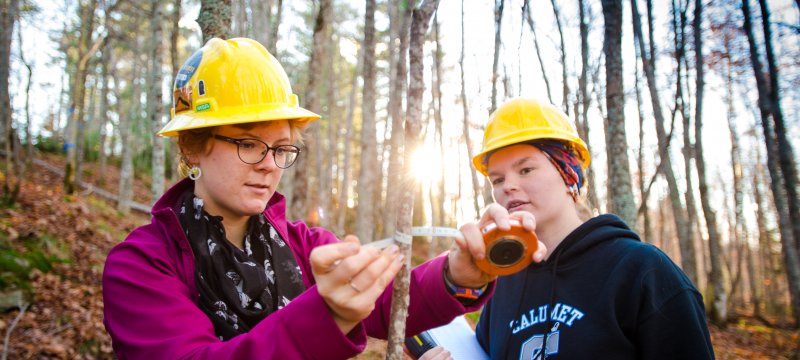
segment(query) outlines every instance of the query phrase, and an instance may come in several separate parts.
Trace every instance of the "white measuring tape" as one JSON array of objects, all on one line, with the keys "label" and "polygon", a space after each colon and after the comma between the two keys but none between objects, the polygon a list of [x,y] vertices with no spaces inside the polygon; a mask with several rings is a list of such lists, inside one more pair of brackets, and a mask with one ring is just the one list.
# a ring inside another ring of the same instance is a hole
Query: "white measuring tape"
[{"label": "white measuring tape", "polygon": [[437,237],[451,237],[461,239],[463,239],[463,234],[458,230],[454,228],[442,227],[412,227],[409,235],[401,232],[396,232],[395,237],[386,238],[377,240],[363,245],[366,246],[384,248],[392,244],[396,241],[403,244],[410,245],[414,236]]}]

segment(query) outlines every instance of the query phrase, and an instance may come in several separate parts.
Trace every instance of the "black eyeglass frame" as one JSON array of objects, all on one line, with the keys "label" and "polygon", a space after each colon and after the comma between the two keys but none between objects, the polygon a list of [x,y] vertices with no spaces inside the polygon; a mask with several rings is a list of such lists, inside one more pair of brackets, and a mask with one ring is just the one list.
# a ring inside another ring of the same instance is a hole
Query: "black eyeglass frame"
[{"label": "black eyeglass frame", "polygon": [[[273,147],[270,146],[262,140],[254,138],[233,138],[216,134],[213,137],[218,140],[224,141],[233,144],[237,146],[237,155],[241,161],[247,164],[257,164],[264,160],[269,152],[272,150],[273,160],[276,166],[282,169],[286,169],[292,166],[296,161],[302,151],[299,147],[290,144],[280,145]],[[240,152],[242,147],[242,143],[246,140],[260,142],[266,147],[266,150],[258,161],[252,162],[245,161],[242,157]],[[292,162],[285,166],[282,166],[278,163],[276,151],[282,148],[291,148],[287,151],[293,152],[296,151],[296,155],[292,161]]]}]

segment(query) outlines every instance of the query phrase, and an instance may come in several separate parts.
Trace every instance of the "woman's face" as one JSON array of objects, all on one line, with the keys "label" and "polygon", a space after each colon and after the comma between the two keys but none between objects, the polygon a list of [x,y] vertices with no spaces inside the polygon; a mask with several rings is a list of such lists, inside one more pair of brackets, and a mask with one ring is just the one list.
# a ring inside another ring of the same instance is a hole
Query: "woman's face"
[{"label": "woman's face", "polygon": [[575,207],[574,202],[559,172],[542,151],[536,147],[528,144],[518,144],[503,148],[490,155],[488,163],[488,176],[491,182],[495,201],[506,208],[509,212],[526,211],[534,215],[539,228],[558,221],[560,216],[568,214],[567,210]]},{"label": "woman's face", "polygon": [[[202,169],[202,175],[195,183],[195,194],[204,200],[204,208],[210,215],[223,216],[224,220],[233,221],[261,213],[276,190],[283,172],[276,164],[271,149],[262,161],[256,164],[247,164],[239,159],[237,145],[211,137],[204,153],[189,159]],[[290,127],[287,120],[254,123],[252,127],[239,127],[231,125],[221,126],[214,130],[214,134],[236,139],[247,138],[259,139],[271,147],[291,144]]]}]

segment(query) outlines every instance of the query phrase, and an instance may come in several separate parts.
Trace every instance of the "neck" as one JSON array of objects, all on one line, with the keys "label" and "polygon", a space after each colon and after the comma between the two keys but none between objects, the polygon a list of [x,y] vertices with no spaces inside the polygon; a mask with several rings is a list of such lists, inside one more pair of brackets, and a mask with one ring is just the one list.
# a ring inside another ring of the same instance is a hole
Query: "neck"
[{"label": "neck", "polygon": [[536,233],[539,239],[547,248],[547,254],[545,259],[549,258],[559,244],[573,231],[583,223],[576,212],[574,213],[570,212],[552,221],[537,224]]},{"label": "neck", "polygon": [[249,220],[249,217],[242,217],[234,221],[230,221],[226,219],[223,220],[223,225],[225,229],[226,236],[228,241],[238,248],[242,249],[247,225],[247,221]]}]

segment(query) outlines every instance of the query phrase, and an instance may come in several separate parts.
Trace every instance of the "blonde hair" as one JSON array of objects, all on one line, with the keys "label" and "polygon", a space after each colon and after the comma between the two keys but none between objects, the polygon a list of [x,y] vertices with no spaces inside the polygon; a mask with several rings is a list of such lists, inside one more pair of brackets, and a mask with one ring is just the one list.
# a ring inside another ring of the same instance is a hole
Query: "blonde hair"
[{"label": "blonde hair", "polygon": [[[206,127],[204,128],[192,129],[180,131],[177,141],[179,149],[177,170],[180,177],[186,177],[194,164],[190,162],[189,157],[204,153],[207,148],[209,140],[213,137],[216,132],[217,127]],[[301,145],[303,142],[303,132],[308,126],[308,122],[303,121],[289,120],[288,122],[290,129],[290,141],[295,144]],[[261,122],[253,122],[234,125],[236,127],[250,129]]]}]

